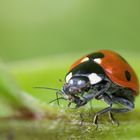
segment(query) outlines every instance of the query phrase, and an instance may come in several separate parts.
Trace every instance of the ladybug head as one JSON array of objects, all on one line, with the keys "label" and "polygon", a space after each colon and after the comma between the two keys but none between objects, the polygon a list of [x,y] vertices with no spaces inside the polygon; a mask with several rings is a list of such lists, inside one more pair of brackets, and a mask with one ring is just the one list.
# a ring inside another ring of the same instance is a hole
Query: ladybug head
[{"label": "ladybug head", "polygon": [[63,88],[63,92],[67,95],[74,95],[79,93],[83,93],[81,92],[88,90],[90,86],[90,82],[88,77],[84,76],[80,76],[82,75],[78,76],[74,76],[70,78],[66,84],[64,84]]}]

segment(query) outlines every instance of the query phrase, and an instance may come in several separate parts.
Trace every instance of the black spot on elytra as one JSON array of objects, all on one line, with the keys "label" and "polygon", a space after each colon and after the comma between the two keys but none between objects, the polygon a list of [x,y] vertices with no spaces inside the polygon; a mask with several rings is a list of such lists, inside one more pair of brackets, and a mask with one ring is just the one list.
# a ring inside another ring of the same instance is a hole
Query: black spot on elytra
[{"label": "black spot on elytra", "polygon": [[129,81],[131,80],[131,73],[130,75],[129,71],[126,70],[125,72],[125,76],[128,82]]},{"label": "black spot on elytra", "polygon": [[103,58],[104,56],[104,54],[100,52],[98,52],[88,55],[89,58],[94,59],[99,58]]}]

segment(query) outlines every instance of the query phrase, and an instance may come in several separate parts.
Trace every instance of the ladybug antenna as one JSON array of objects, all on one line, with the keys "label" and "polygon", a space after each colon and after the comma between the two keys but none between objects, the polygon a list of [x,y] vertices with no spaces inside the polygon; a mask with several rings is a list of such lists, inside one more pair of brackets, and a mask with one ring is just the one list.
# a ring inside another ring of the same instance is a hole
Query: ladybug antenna
[{"label": "ladybug antenna", "polygon": [[59,89],[46,87],[35,87],[33,88],[38,88],[43,89],[52,90],[56,91],[56,99],[53,100],[48,103],[51,103],[57,100],[58,107],[60,104],[59,103],[59,99],[65,99],[62,97],[58,97],[58,94],[62,94],[62,91]]},{"label": "ladybug antenna", "polygon": [[[59,103],[59,101],[60,99],[65,100],[66,100],[66,99],[62,97],[58,97],[60,98],[57,98],[49,102],[50,103],[57,101]],[[58,105],[59,105],[60,104],[58,104]]]},{"label": "ladybug antenna", "polygon": [[59,89],[46,87],[33,87],[36,88],[44,89],[51,90],[58,91],[62,93],[63,92]]}]

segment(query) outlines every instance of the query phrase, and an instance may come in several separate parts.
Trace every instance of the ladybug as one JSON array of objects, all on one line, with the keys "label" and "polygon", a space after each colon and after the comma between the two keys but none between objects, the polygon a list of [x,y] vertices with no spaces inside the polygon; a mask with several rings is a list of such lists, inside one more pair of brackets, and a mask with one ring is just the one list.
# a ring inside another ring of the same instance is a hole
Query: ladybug
[{"label": "ladybug", "polygon": [[[105,108],[96,113],[95,117],[94,118],[94,123],[97,127],[98,125],[98,117],[103,114],[108,112],[109,113],[109,117],[114,124],[115,120],[113,116],[113,113],[124,113],[130,111],[135,108],[134,107],[134,101],[135,97],[139,94],[139,84],[138,79],[134,71],[130,65],[128,64],[126,60],[117,53],[109,50],[99,50],[101,51],[94,52],[83,57],[78,60],[73,64],[72,65],[69,70],[65,77],[65,82],[62,88],[62,93],[65,98],[69,101],[69,106],[72,102],[76,104],[76,108],[80,107],[86,104],[91,100],[94,99],[99,100],[103,100],[108,106]],[[114,106],[115,104],[119,105],[116,109]]]}]

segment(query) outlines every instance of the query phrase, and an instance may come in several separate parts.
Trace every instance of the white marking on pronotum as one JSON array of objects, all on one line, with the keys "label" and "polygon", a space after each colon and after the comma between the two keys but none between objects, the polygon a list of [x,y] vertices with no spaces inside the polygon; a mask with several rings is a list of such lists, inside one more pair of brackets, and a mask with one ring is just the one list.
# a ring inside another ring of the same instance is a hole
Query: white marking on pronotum
[{"label": "white marking on pronotum", "polygon": [[81,63],[84,62],[88,61],[89,59],[90,58],[86,57],[82,59],[81,62]]},{"label": "white marking on pronotum", "polygon": [[101,64],[101,59],[100,58],[96,58],[95,57],[94,62],[98,62],[96,63]]},{"label": "white marking on pronotum", "polygon": [[69,83],[67,82],[71,79],[72,75],[72,72],[70,72],[66,77],[66,83]]},{"label": "white marking on pronotum", "polygon": [[103,79],[95,73],[91,73],[93,74],[88,75],[88,77],[90,81],[90,82],[92,85],[98,83]]}]

